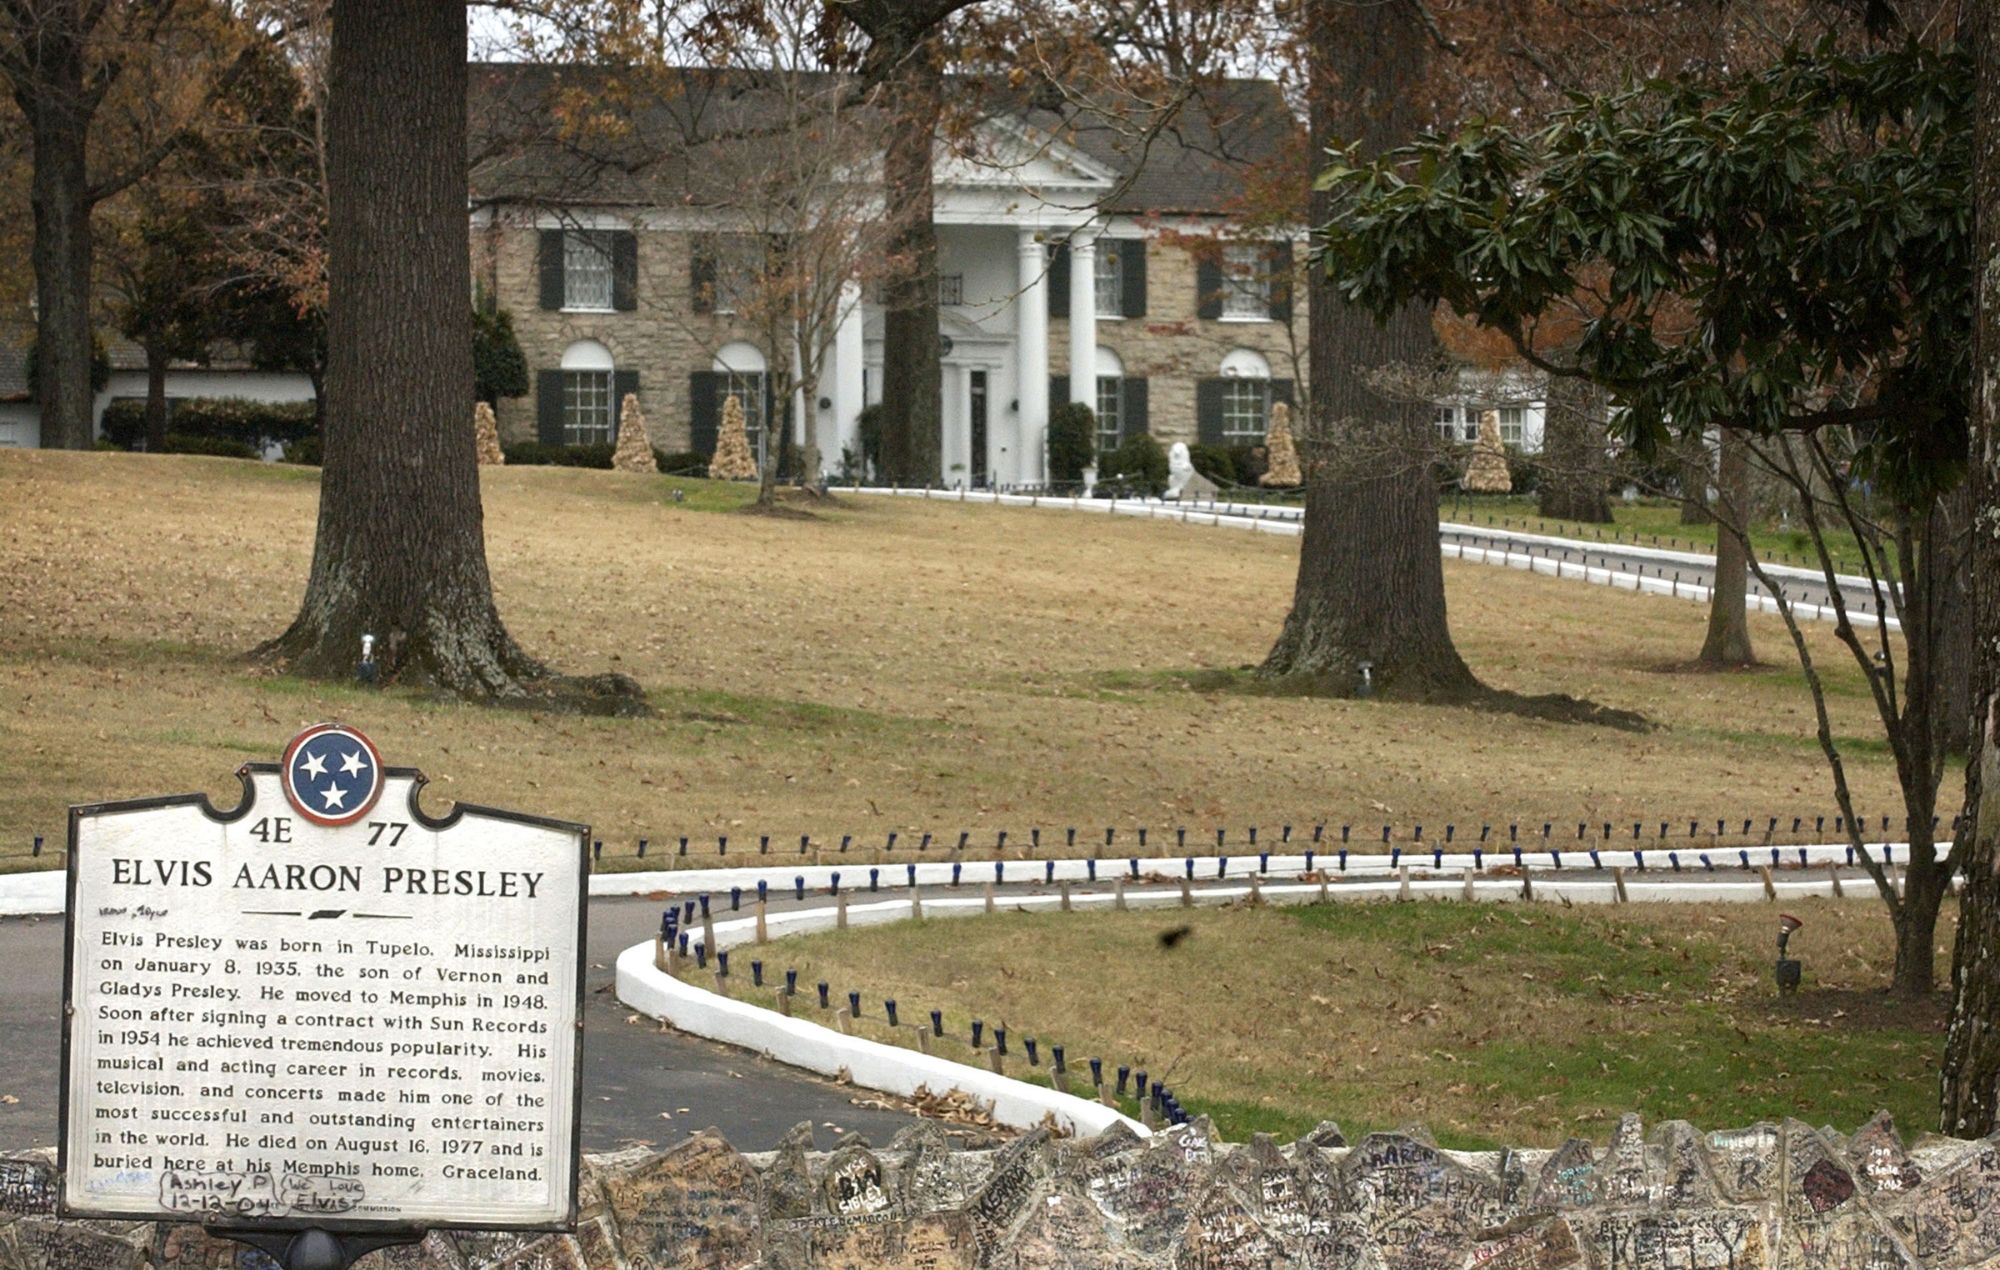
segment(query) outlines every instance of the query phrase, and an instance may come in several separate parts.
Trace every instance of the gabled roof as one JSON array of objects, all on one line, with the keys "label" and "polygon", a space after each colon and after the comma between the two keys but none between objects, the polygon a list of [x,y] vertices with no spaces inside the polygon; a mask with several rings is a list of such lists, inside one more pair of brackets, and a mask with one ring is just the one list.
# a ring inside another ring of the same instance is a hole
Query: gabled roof
[{"label": "gabled roof", "polygon": [[[749,71],[687,68],[670,71],[638,90],[615,70],[592,66],[521,63],[474,64],[470,97],[472,193],[480,201],[643,207],[694,206],[721,201],[722,192],[702,188],[729,164],[703,161],[732,156],[788,113],[783,94],[769,79]],[[1168,125],[1149,136],[1094,113],[1051,108],[984,81],[954,79],[950,93],[954,102],[981,101],[988,118],[1008,130],[1049,139],[1066,152],[1111,174],[1114,193],[1103,210],[1127,215],[1230,213],[1243,192],[1245,169],[1277,160],[1297,126],[1274,82],[1231,79],[1205,86]],[[880,115],[865,107],[849,109],[845,126],[868,128]],[[595,114],[599,127],[565,127],[581,113]],[[807,96],[832,77],[814,76],[802,80]]]}]

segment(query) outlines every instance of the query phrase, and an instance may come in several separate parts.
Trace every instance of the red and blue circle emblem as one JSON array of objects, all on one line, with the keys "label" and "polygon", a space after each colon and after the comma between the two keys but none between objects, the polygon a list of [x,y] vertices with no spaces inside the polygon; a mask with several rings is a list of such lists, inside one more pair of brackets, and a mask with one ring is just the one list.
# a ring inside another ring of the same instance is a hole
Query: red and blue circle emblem
[{"label": "red and blue circle emblem", "polygon": [[379,754],[371,742],[358,730],[335,722],[316,725],[299,734],[288,746],[282,764],[282,784],[288,801],[302,816],[319,825],[337,827],[355,822],[372,810],[384,789],[384,774]]}]

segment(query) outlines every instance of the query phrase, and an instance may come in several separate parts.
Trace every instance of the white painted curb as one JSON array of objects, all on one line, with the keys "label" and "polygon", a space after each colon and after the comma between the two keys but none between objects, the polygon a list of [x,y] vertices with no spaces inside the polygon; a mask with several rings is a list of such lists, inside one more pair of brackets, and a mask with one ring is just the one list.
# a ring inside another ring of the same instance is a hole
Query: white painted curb
[{"label": "white painted curb", "polygon": [[67,872],[60,867],[43,871],[0,875],[0,916],[18,916],[60,914],[66,911]]},{"label": "white painted curb", "polygon": [[[648,942],[623,951],[616,962],[617,995],[625,1005],[689,1033],[754,1051],[793,1066],[829,1076],[843,1076],[857,1086],[909,1097],[924,1088],[935,1094],[956,1090],[990,1106],[996,1121],[1017,1128],[1033,1128],[1049,1117],[1067,1133],[1092,1137],[1118,1122],[1144,1137],[1150,1130],[1111,1107],[939,1057],[854,1036],[680,982],[653,966],[654,947]],[[769,926],[797,933],[835,924],[835,909],[771,915]],[[848,910],[852,925],[894,920],[898,909],[907,916],[908,904],[895,903]],[[717,943],[726,946],[754,939],[754,920],[716,923]]]},{"label": "white painted curb", "polygon": [[[1281,536],[1301,535],[1303,512],[1295,507],[1229,503],[1179,504],[1157,499],[1088,499],[1071,496],[1006,494],[987,491],[838,487],[838,492],[1005,506],[1048,508],[1166,520],[1186,524],[1238,528]],[[1459,560],[1534,571],[1539,574],[1707,603],[1708,587],[1550,559],[1501,547],[1481,547],[1461,542],[1441,542],[1441,551]],[[1617,543],[1608,544],[1441,521],[1440,538],[1479,538],[1527,547],[1621,556],[1663,564],[1713,567],[1714,558],[1695,553]],[[1765,563],[1764,570],[1775,577],[1824,586],[1825,575],[1804,567]],[[1834,607],[1794,602],[1793,613],[1802,620],[1838,621]],[[1779,613],[1778,602],[1771,596],[1753,592],[1746,601],[1762,612]],[[1856,575],[1835,575],[1842,589],[1867,589],[1870,581]],[[1874,614],[1850,609],[1850,620],[1857,626],[1874,626]],[[1901,631],[1899,620],[1890,616],[1884,623],[1891,631]]]}]

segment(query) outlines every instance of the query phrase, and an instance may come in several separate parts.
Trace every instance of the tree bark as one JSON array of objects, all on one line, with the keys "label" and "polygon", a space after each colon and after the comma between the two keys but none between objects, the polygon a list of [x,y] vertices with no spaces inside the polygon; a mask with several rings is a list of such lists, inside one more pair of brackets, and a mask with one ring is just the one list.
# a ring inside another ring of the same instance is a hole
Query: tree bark
[{"label": "tree bark", "polygon": [[147,388],[145,407],[145,444],[148,451],[154,453],[164,453],[168,422],[165,383],[169,360],[162,349],[150,346],[145,349],[146,358]]},{"label": "tree bark", "polygon": [[943,105],[943,76],[925,42],[900,59],[889,85],[890,123],[884,162],[885,183],[891,214],[897,218],[889,249],[896,263],[884,286],[884,355],[881,406],[881,459],[886,479],[901,485],[927,485],[938,480],[941,457],[941,363],[933,177],[934,134]]},{"label": "tree bark", "polygon": [[36,229],[32,251],[38,311],[36,354],[41,443],[44,448],[90,449],[94,444],[93,394],[90,383],[92,353],[91,290],[92,246],[87,168],[89,110],[84,101],[84,56],[79,37],[71,38],[63,19],[49,20],[35,92],[14,94],[30,122],[33,151],[31,198]]},{"label": "tree bark", "polygon": [[1679,447],[1680,486],[1681,492],[1680,523],[1684,525],[1703,525],[1713,523],[1714,518],[1709,508],[1710,488],[1716,477],[1716,457],[1711,453],[1703,439],[1697,436],[1683,441]]},{"label": "tree bark", "polygon": [[1539,467],[1538,512],[1543,518],[1602,524],[1612,523],[1606,476],[1605,421],[1608,398],[1604,390],[1584,380],[1566,376],[1552,376],[1548,387],[1542,452]]},{"label": "tree bark", "polygon": [[[1346,695],[1365,687],[1405,698],[1450,699],[1476,692],[1479,686],[1455,649],[1448,627],[1438,536],[1438,494],[1430,459],[1434,443],[1429,404],[1384,396],[1364,371],[1395,366],[1431,371],[1440,361],[1427,307],[1410,305],[1383,323],[1343,302],[1320,270],[1310,277],[1309,328],[1311,400],[1305,513],[1293,607],[1259,673],[1269,678],[1297,678],[1315,691]],[[1312,86],[1311,127],[1315,154],[1339,137],[1359,140],[1365,154],[1378,154],[1412,135],[1419,125],[1411,86],[1422,82],[1429,37],[1407,0],[1361,6],[1334,0],[1311,0],[1308,10]],[[1314,192],[1311,219],[1321,224],[1332,215],[1331,194]],[[1354,461],[1365,450],[1378,461]]]},{"label": "tree bark", "polygon": [[1722,432],[1717,476],[1717,499],[1722,509],[1717,521],[1717,542],[1707,634],[1696,664],[1703,669],[1735,668],[1757,664],[1747,626],[1747,545],[1730,526],[1742,525],[1749,460],[1743,440],[1726,428]]},{"label": "tree bark", "polygon": [[1937,722],[1944,751],[1969,755],[1973,746],[1978,644],[1970,545],[1971,483],[1969,479],[1942,496],[1931,512],[1926,530],[1927,557],[1938,561],[1939,573],[1933,584],[1937,590],[1936,668]]},{"label": "tree bark", "polygon": [[2000,1128],[2000,5],[1972,6],[1967,20],[1974,50],[1973,176],[1975,311],[1973,330],[1973,400],[1970,475],[1972,481],[1974,606],[1978,633],[1977,751],[1968,765],[1964,814],[1954,853],[1964,877],[1953,974],[1953,1000],[1942,1065],[1940,1125],[1944,1133],[1967,1138],[1983,1137]]},{"label": "tree bark", "polygon": [[337,678],[354,675],[366,635],[373,635],[381,679],[433,686],[477,700],[521,699],[546,672],[509,637],[494,606],[485,549],[472,417],[469,238],[466,173],[467,18],[464,6],[399,0],[335,0],[328,116],[329,288],[323,474],[314,559],[300,611],[288,631],[261,650],[297,673]]}]

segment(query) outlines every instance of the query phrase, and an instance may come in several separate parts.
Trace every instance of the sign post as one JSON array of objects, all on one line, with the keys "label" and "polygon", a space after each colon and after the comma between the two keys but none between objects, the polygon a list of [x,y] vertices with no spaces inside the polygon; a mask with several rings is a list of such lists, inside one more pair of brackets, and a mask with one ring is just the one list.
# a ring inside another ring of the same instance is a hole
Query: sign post
[{"label": "sign post", "polygon": [[290,1270],[331,1270],[374,1248],[416,1241],[430,1227],[573,1232],[576,1223],[587,826],[464,804],[435,819],[420,808],[421,771],[386,767],[370,741],[354,728],[325,723],[299,734],[280,763],[246,763],[240,805],[220,812],[199,794],[72,807],[70,821],[59,1209],[67,1217],[197,1222],[269,1252]]}]

